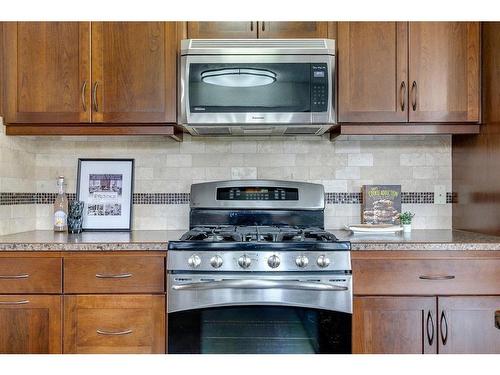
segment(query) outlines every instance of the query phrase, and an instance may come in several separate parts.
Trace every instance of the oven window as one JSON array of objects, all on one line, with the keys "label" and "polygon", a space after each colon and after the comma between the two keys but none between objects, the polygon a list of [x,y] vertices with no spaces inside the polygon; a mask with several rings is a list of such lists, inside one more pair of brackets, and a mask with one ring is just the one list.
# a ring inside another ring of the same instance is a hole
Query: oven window
[{"label": "oven window", "polygon": [[168,318],[169,341],[168,348],[168,353],[245,354],[302,354],[325,353],[351,353],[351,314],[299,307],[267,306],[251,306],[233,307],[226,307],[212,308],[169,313]]},{"label": "oven window", "polygon": [[[300,63],[256,63],[246,64],[212,63],[208,64],[190,63],[189,68],[189,93],[190,109],[192,113],[237,112],[254,112],[258,113],[273,112],[306,112],[317,111],[316,105],[327,101],[327,79],[326,64],[318,64]],[[318,94],[317,98],[311,101],[311,91]],[[320,68],[322,76],[317,76],[316,68]]]}]

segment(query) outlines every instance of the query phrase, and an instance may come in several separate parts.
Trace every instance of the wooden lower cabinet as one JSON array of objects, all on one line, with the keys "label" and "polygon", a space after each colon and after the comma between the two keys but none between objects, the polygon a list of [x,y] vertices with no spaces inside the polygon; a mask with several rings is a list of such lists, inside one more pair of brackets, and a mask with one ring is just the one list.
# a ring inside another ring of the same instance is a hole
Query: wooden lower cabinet
[{"label": "wooden lower cabinet", "polygon": [[98,354],[105,353],[109,354],[120,353],[136,354],[145,353],[165,353],[166,332],[165,325],[165,295],[73,295],[64,297],[64,353],[94,353]]},{"label": "wooden lower cabinet", "polygon": [[61,296],[35,295],[0,295],[0,354],[56,354],[61,353],[62,348],[61,309],[62,303]]},{"label": "wooden lower cabinet", "polygon": [[436,302],[436,297],[355,297],[353,313],[353,353],[358,354],[420,354],[437,353]]},{"label": "wooden lower cabinet", "polygon": [[459,296],[455,297],[438,297],[439,335],[439,353],[448,354],[500,354],[500,323],[498,323],[500,311],[500,296]]}]

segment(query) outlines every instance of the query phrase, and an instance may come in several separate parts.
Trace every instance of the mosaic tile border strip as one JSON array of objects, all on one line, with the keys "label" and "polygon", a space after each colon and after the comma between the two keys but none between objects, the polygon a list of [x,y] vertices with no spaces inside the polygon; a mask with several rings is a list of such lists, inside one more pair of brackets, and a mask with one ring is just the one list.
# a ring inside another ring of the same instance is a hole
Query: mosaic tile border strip
[{"label": "mosaic tile border strip", "polygon": [[[157,205],[189,204],[190,193],[133,193],[133,204]],[[0,193],[0,205],[42,204],[52,204],[56,198],[56,193]],[[361,204],[363,199],[361,193],[334,192],[325,194],[326,204]],[[434,204],[434,192],[402,192],[401,196],[403,204]],[[447,191],[446,199],[446,203],[450,204],[456,202],[456,194]],[[68,199],[71,201],[76,199],[76,193],[68,193]]]}]

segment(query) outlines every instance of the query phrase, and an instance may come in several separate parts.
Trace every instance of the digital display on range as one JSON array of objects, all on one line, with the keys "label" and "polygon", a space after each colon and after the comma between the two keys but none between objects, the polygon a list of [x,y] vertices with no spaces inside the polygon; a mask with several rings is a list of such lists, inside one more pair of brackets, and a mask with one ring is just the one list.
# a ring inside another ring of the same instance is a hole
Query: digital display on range
[{"label": "digital display on range", "polygon": [[268,200],[272,201],[281,200],[285,201],[294,200],[298,200],[298,188],[265,187],[229,187],[227,188],[217,188],[217,200],[244,200],[257,201]]}]

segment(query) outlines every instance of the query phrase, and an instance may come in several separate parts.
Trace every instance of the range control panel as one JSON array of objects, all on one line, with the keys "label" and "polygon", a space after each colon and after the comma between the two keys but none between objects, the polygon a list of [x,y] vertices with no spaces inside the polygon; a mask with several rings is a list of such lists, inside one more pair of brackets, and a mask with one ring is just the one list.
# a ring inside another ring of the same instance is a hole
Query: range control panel
[{"label": "range control panel", "polygon": [[298,188],[268,187],[252,186],[254,187],[237,187],[217,188],[217,200],[233,200],[260,201],[264,200],[275,201],[295,201],[299,199]]},{"label": "range control panel", "polygon": [[327,111],[328,104],[328,75],[327,64],[311,64],[311,110],[314,112],[320,112]]}]

